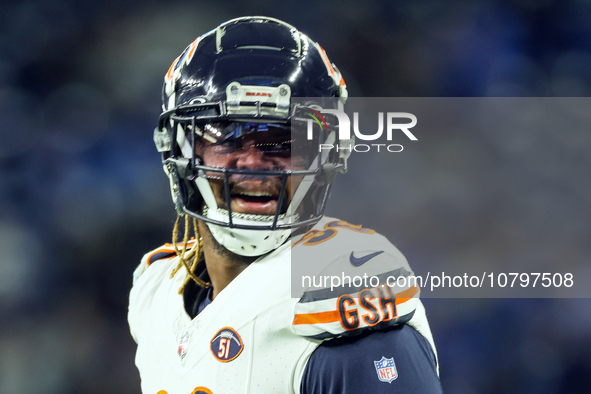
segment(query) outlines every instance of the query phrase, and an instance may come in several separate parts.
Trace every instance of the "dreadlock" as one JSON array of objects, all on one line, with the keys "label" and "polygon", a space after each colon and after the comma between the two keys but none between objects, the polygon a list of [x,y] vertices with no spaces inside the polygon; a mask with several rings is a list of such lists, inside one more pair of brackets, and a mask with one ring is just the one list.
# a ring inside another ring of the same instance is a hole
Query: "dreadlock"
[{"label": "dreadlock", "polygon": [[182,249],[179,249],[177,245],[180,222],[181,218],[180,214],[177,218],[173,229],[172,242],[175,252],[179,258],[178,264],[173,270],[170,276],[171,280],[181,267],[185,267],[187,274],[185,279],[178,292],[179,294],[183,294],[185,288],[191,279],[204,288],[209,288],[212,284],[201,279],[194,273],[200,260],[201,254],[203,247],[203,243],[199,233],[197,219],[193,218],[193,229],[195,236],[195,244],[187,253],[187,246],[189,239],[190,227],[190,222],[189,215],[184,214],[184,235],[182,243]]}]

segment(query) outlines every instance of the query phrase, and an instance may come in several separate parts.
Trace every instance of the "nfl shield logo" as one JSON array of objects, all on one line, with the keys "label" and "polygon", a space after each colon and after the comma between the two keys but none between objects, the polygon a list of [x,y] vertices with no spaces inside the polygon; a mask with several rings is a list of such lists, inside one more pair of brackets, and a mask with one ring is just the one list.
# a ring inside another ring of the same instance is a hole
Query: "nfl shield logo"
[{"label": "nfl shield logo", "polygon": [[189,335],[187,331],[186,333],[181,336],[179,340],[178,353],[178,354],[182,360],[183,359],[187,352],[188,344],[190,336]]},{"label": "nfl shield logo", "polygon": [[379,380],[385,382],[391,383],[393,380],[397,379],[398,375],[395,364],[393,358],[385,359],[387,358],[383,357],[378,361],[374,361],[374,363]]}]

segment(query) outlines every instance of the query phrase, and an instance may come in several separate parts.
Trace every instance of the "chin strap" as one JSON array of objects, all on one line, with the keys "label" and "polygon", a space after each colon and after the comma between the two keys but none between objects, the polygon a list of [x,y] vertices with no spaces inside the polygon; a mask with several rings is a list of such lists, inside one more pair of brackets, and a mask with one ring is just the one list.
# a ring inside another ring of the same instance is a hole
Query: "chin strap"
[{"label": "chin strap", "polygon": [[211,287],[211,283],[203,281],[194,273],[199,262],[201,253],[203,246],[202,240],[199,233],[197,219],[193,218],[193,226],[195,237],[195,243],[188,252],[187,250],[189,241],[190,226],[191,228],[189,217],[188,215],[184,215],[185,219],[184,228],[184,236],[182,244],[182,250],[177,247],[178,233],[181,216],[178,215],[173,230],[173,236],[172,243],[175,251],[179,259],[178,265],[173,270],[170,276],[171,280],[181,267],[185,267],[187,274],[185,279],[179,290],[178,294],[183,294],[185,288],[188,282],[191,280],[195,281],[200,287],[207,288]]}]

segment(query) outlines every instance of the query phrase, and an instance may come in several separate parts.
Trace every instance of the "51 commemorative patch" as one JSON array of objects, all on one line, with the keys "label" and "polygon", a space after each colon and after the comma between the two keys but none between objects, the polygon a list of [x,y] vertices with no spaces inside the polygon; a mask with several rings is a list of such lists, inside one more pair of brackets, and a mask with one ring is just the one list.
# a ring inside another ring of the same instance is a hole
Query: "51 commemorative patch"
[{"label": "51 commemorative patch", "polygon": [[244,346],[241,338],[237,332],[231,327],[224,327],[217,332],[211,341],[210,349],[213,355],[219,362],[229,362],[237,358],[241,353]]}]

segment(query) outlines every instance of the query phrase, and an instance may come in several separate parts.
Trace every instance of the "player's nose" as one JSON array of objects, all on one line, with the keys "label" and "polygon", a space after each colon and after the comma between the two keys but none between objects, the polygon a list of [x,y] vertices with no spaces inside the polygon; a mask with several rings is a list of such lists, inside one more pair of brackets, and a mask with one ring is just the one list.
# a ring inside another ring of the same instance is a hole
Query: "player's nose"
[{"label": "player's nose", "polygon": [[273,165],[272,161],[267,158],[264,151],[259,148],[256,144],[250,144],[245,146],[238,152],[237,167],[245,169],[261,170],[272,169]]}]

